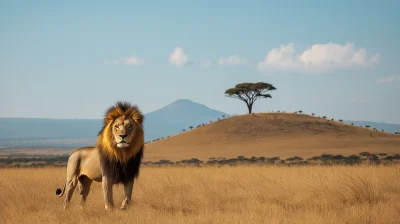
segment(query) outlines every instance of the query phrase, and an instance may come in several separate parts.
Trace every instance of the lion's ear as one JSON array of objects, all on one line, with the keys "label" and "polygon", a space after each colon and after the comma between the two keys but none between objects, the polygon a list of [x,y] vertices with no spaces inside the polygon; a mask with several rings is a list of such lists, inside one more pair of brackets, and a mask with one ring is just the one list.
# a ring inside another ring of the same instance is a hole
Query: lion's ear
[{"label": "lion's ear", "polygon": [[139,116],[135,118],[135,120],[138,124],[142,125],[144,117],[143,119],[143,116]]},{"label": "lion's ear", "polygon": [[105,117],[105,120],[107,124],[111,123],[112,122],[116,119],[123,113],[120,108],[115,108],[113,109],[108,111]]},{"label": "lion's ear", "polygon": [[105,120],[107,124],[111,123],[114,119],[114,117],[110,115],[107,115],[105,119]]}]

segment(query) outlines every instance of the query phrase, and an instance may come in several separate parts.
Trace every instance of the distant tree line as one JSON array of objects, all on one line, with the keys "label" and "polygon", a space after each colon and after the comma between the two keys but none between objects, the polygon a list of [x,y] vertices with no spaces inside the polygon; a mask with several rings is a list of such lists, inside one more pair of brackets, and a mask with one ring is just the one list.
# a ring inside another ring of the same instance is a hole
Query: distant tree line
[{"label": "distant tree line", "polygon": [[[386,153],[379,153],[375,154],[367,152],[360,152],[362,153],[347,156],[328,154],[324,154],[304,159],[298,156],[295,156],[284,159],[277,157],[251,157],[247,158],[244,156],[239,156],[235,158],[218,157],[220,158],[211,157],[208,161],[203,161],[196,158],[174,162],[169,160],[161,160],[153,162],[152,161],[142,162],[143,165],[154,166],[162,166],[166,165],[177,166],[200,166],[215,165],[219,166],[226,165],[234,166],[242,164],[273,165],[289,166],[300,165],[359,165],[363,164],[378,165],[388,165],[400,163],[400,154],[396,154],[390,155]],[[0,158],[0,168],[11,167],[63,167],[67,165],[69,155],[53,156],[27,155],[22,156],[10,156]]]},{"label": "distant tree line", "polygon": [[19,154],[16,154],[7,156],[3,157],[0,157],[0,167],[49,167],[47,166],[59,167],[66,166],[69,156],[68,154],[60,155],[35,155]]},{"label": "distant tree line", "polygon": [[178,166],[185,165],[201,166],[212,165],[227,165],[234,166],[244,164],[273,165],[291,166],[298,165],[359,165],[363,164],[376,165],[390,165],[400,163],[400,154],[389,155],[386,153],[382,153],[374,154],[366,152],[363,152],[357,155],[344,156],[342,155],[324,154],[306,159],[296,156],[283,159],[279,157],[254,157],[247,158],[244,156],[239,156],[235,158],[226,158],[222,157],[218,158],[211,157],[208,161],[202,161],[196,158],[193,158],[189,160],[183,160],[175,162],[168,160],[162,160],[154,162],[150,161],[142,163],[145,165],[155,166],[168,165]]}]

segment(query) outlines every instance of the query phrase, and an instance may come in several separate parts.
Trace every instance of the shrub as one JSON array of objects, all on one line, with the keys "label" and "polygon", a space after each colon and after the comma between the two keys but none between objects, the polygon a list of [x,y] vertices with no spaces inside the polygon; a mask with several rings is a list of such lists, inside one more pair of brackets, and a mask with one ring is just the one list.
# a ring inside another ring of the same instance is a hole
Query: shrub
[{"label": "shrub", "polygon": [[320,158],[321,158],[322,161],[327,161],[332,160],[333,156],[332,154],[322,154]]},{"label": "shrub", "polygon": [[350,164],[359,164],[361,161],[360,157],[356,155],[352,155],[345,158],[345,163]]},{"label": "shrub", "polygon": [[308,160],[313,160],[314,161],[321,160],[321,157],[315,156],[307,159]]},{"label": "shrub", "polygon": [[295,157],[291,157],[285,160],[290,161],[302,161],[303,159],[303,158],[296,156]]},{"label": "shrub", "polygon": [[345,157],[342,155],[336,155],[332,157],[332,160],[343,160]]},{"label": "shrub", "polygon": [[362,152],[358,154],[361,156],[363,156],[367,157],[371,155],[370,153],[366,152]]}]

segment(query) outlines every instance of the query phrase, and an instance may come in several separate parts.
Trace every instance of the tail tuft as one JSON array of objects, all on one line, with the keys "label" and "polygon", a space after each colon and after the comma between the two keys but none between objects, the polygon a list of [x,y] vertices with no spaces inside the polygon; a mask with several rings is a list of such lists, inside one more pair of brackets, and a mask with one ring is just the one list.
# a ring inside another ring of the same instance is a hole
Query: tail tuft
[{"label": "tail tuft", "polygon": [[56,194],[57,196],[61,196],[62,194],[62,190],[59,188],[56,189]]},{"label": "tail tuft", "polygon": [[63,189],[57,188],[56,191],[56,196],[61,197],[64,193],[66,187],[66,183],[65,182],[64,187]]}]

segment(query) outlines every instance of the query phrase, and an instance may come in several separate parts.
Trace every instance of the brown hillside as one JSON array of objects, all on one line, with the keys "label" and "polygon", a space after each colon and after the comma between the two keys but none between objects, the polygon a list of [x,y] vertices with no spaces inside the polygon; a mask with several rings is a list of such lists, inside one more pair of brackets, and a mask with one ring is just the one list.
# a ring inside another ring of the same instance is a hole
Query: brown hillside
[{"label": "brown hillside", "polygon": [[269,157],[278,156],[282,158],[297,156],[307,158],[325,153],[346,155],[357,154],[364,151],[375,153],[383,152],[388,153],[400,153],[400,135],[350,125],[343,123],[310,116],[290,113],[266,113],[262,114],[241,115],[220,120],[192,130],[158,141],[146,144],[145,161],[154,161],[162,159],[167,159],[174,161],[185,159],[196,158],[207,161],[210,157],[223,157],[230,158],[240,156],[262,156]]}]

